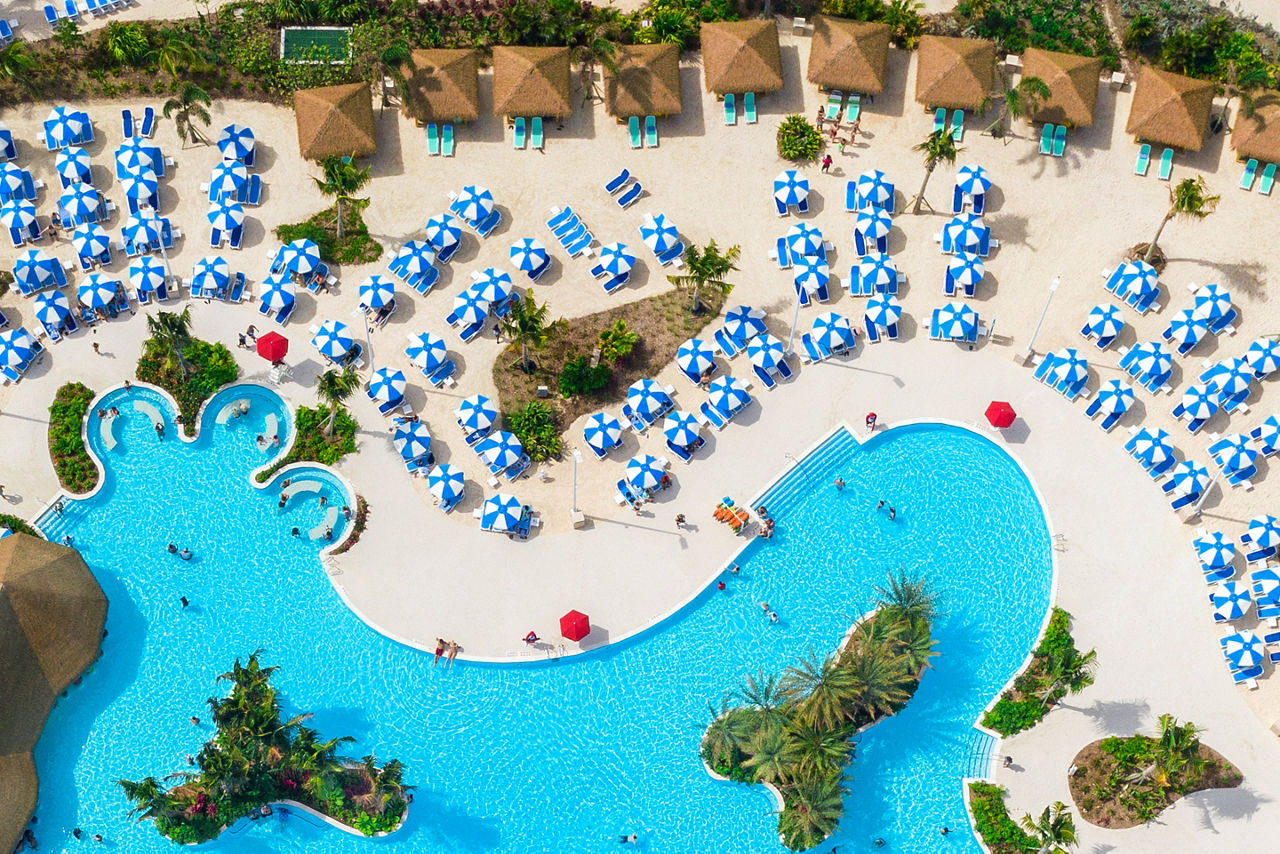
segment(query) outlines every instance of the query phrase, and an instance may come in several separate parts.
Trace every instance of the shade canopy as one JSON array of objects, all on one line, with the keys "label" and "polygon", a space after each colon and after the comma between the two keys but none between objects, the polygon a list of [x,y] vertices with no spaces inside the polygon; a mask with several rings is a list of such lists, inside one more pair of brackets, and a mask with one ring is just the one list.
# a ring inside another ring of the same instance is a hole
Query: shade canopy
[{"label": "shade canopy", "polygon": [[813,18],[813,32],[806,79],[820,87],[867,94],[877,94],[884,90],[891,28],[885,23],[872,23],[819,15]]},{"label": "shade canopy", "polygon": [[580,641],[590,633],[590,620],[588,616],[576,610],[571,610],[560,618],[560,632],[567,639],[575,642]]},{"label": "shade canopy", "polygon": [[985,417],[992,426],[1001,429],[1011,426],[1018,416],[1010,403],[1002,401],[992,401],[985,410]]},{"label": "shade canopy", "polygon": [[590,416],[584,428],[584,440],[593,448],[602,453],[620,443],[622,428],[618,419],[604,412],[599,412]]},{"label": "shade canopy", "polygon": [[1102,59],[1029,47],[1023,54],[1022,80],[1031,77],[1039,78],[1049,87],[1050,95],[1030,117],[1032,121],[1084,127],[1093,124],[1102,67]]},{"label": "shade canopy", "polygon": [[604,70],[604,100],[607,113],[618,118],[672,115],[681,113],[683,106],[679,66],[679,49],[676,44],[652,44],[620,45],[616,48],[612,69],[607,65]]},{"label": "shade canopy", "polygon": [[994,83],[995,65],[995,42],[983,40],[926,35],[921,38],[918,44],[915,100],[925,106],[952,109],[975,110],[991,95]]},{"label": "shade canopy", "polygon": [[508,494],[499,493],[485,500],[481,510],[481,525],[482,529],[501,533],[512,532],[519,526],[523,508],[518,499]]},{"label": "shade canopy", "polygon": [[1216,90],[1213,81],[1199,80],[1141,65],[1126,127],[1127,132],[1142,140],[1197,152],[1202,148],[1207,135],[1212,103]]},{"label": "shade canopy", "polygon": [[283,359],[288,352],[289,340],[274,330],[256,339],[256,351],[263,358],[273,362]]},{"label": "shade canopy", "polygon": [[562,47],[494,46],[493,51],[494,83],[493,88],[493,113],[498,116],[553,116],[559,118],[569,116],[572,112],[569,48]]},{"label": "shade canopy", "polygon": [[783,88],[783,81],[777,25],[772,18],[752,20],[703,23],[700,31],[705,86],[707,91],[718,94],[739,93],[766,93]]},{"label": "shade canopy", "polygon": [[300,151],[305,159],[318,161],[330,156],[365,156],[373,153],[377,149],[376,132],[370,90],[365,82],[300,90],[295,92],[293,100]]},{"label": "shade canopy", "polygon": [[404,113],[420,122],[471,122],[479,117],[479,85],[478,81],[479,51],[472,49],[420,49],[412,52],[408,61],[400,67],[408,97],[403,102]]},{"label": "shade canopy", "polygon": [[490,429],[497,417],[497,410],[488,396],[477,394],[464,399],[455,413],[456,418],[461,426],[468,431],[476,431]]},{"label": "shade canopy", "polygon": [[1239,158],[1255,158],[1266,163],[1280,163],[1280,92],[1269,91],[1254,98],[1254,113],[1249,118],[1238,114],[1229,138],[1232,146]]}]

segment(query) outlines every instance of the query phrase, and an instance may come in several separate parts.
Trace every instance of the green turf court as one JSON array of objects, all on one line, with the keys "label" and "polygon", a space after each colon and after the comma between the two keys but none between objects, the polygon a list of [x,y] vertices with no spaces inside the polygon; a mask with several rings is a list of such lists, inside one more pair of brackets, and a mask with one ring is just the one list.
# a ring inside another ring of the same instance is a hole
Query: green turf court
[{"label": "green turf court", "polygon": [[342,27],[286,27],[281,30],[281,56],[283,61],[296,63],[307,62],[321,62],[340,63],[347,62],[350,57],[350,29]]}]

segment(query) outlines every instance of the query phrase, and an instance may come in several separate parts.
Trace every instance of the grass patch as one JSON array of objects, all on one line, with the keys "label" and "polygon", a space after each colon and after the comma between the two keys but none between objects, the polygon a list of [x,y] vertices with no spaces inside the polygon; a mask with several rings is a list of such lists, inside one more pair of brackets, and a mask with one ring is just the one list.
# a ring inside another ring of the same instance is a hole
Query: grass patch
[{"label": "grass patch", "polygon": [[371,263],[377,261],[382,253],[382,246],[370,237],[361,212],[368,204],[368,200],[351,200],[344,203],[344,235],[340,242],[337,237],[337,218],[336,205],[319,212],[303,222],[278,226],[275,230],[276,237],[284,243],[299,239],[310,239],[318,246],[322,261],[341,264],[356,263]]},{"label": "grass patch", "polygon": [[[495,362],[493,378],[498,394],[499,410],[504,413],[520,412],[536,399],[539,385],[551,389],[553,396],[543,401],[551,411],[559,431],[582,415],[598,410],[603,405],[624,400],[627,388],[639,378],[654,376],[671,362],[680,343],[697,333],[719,314],[725,298],[712,288],[704,288],[700,298],[705,310],[695,316],[688,313],[689,297],[687,293],[674,290],[572,320],[559,320],[549,326],[545,346],[529,352],[536,367],[527,375],[520,367],[520,348],[518,344],[508,347]],[[608,382],[594,395],[558,396],[560,374],[565,363],[576,357],[588,357],[599,344],[599,333],[621,319],[639,337],[628,356],[615,365]]]},{"label": "grass patch", "polygon": [[35,529],[24,520],[14,515],[0,513],[0,527],[8,528],[13,534],[22,533],[37,537],[42,536]]},{"label": "grass patch", "polygon": [[301,462],[313,462],[329,466],[336,464],[342,457],[356,450],[355,433],[359,429],[357,421],[343,408],[339,410],[331,437],[326,440],[323,431],[328,415],[326,410],[300,406],[294,413],[295,438],[288,454],[257,475],[257,482],[265,483],[280,469],[291,464]]},{"label": "grass patch", "polygon": [[66,383],[58,389],[49,408],[48,446],[51,458],[61,486],[72,493],[86,493],[97,485],[99,476],[97,467],[88,453],[83,437],[82,428],[96,392],[79,382]]},{"label": "grass patch", "polygon": [[1024,672],[1018,676],[1013,685],[983,717],[981,725],[1007,736],[1029,729],[1039,722],[1052,707],[1069,693],[1073,693],[1092,683],[1091,671],[1094,652],[1083,654],[1075,647],[1070,631],[1070,613],[1055,607],[1042,640],[1033,653],[1033,660]]},{"label": "grass patch", "polygon": [[1021,854],[1037,850],[1038,845],[1009,815],[1004,803],[1005,791],[1002,787],[988,783],[975,781],[969,784],[970,806],[977,832],[991,854]]},{"label": "grass patch", "polygon": [[177,361],[167,364],[162,346],[154,343],[154,338],[144,342],[144,352],[137,365],[136,376],[138,380],[156,385],[169,393],[178,402],[181,425],[185,435],[194,436],[200,407],[221,387],[237,379],[239,372],[238,366],[229,350],[222,344],[193,339],[182,348],[183,356],[188,368],[186,373]]}]

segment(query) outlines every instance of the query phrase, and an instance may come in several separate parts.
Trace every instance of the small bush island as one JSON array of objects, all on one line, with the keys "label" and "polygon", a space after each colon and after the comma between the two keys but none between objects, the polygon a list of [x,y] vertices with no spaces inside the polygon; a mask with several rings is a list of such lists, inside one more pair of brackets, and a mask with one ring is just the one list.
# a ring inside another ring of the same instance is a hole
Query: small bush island
[{"label": "small bush island", "polygon": [[1015,679],[1014,684],[983,717],[982,725],[1007,736],[1029,729],[1041,720],[1050,708],[1069,693],[1076,693],[1092,683],[1096,660],[1096,652],[1082,653],[1076,649],[1070,630],[1070,614],[1061,608],[1054,608],[1043,638],[1033,653],[1032,661],[1025,671]]},{"label": "small bush island", "polygon": [[98,483],[98,470],[87,450],[83,437],[83,429],[95,392],[80,382],[66,383],[58,389],[49,408],[48,446],[52,461],[60,483],[67,490],[77,493],[86,493]]}]

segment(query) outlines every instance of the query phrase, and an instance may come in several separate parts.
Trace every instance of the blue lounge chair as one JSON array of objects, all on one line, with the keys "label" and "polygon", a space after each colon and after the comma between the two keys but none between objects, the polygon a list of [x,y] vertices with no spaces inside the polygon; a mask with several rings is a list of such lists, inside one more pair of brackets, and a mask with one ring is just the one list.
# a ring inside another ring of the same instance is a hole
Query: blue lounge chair
[{"label": "blue lounge chair", "polygon": [[432,265],[412,279],[411,286],[418,292],[424,295],[428,293],[439,278],[439,270]]},{"label": "blue lounge chair", "polygon": [[1263,674],[1263,668],[1259,665],[1250,668],[1236,671],[1232,673],[1232,679],[1234,684],[1249,684],[1249,687],[1256,687],[1255,679]]},{"label": "blue lounge chair", "polygon": [[850,180],[846,183],[845,206],[846,212],[856,212],[858,206],[858,202],[856,186],[856,181]]},{"label": "blue lounge chair", "polygon": [[1247,163],[1241,179],[1240,188],[1246,191],[1251,191],[1255,179],[1258,166],[1258,160],[1250,158]]},{"label": "blue lounge chair", "polygon": [[438,125],[434,123],[429,123],[426,128],[427,144],[428,156],[438,156],[440,151],[439,130]]},{"label": "blue lounge chair", "polygon": [[1066,126],[1058,126],[1054,134],[1053,151],[1053,156],[1060,157],[1064,156],[1066,141]]},{"label": "blue lounge chair", "polygon": [[788,269],[792,267],[792,260],[786,239],[783,236],[776,239],[776,253],[777,259],[780,269]]},{"label": "blue lounge chair", "polygon": [[144,110],[143,118],[141,123],[140,134],[143,137],[149,138],[153,136],[155,130],[156,118],[156,114],[153,107],[147,106]]},{"label": "blue lounge chair", "polygon": [[[1258,191],[1263,195],[1270,195],[1273,187],[1277,166],[1273,163],[1268,163],[1263,171]],[[12,157],[15,155],[11,154],[8,156]]]},{"label": "blue lounge chair", "polygon": [[124,138],[128,139],[134,136],[135,130],[134,118],[130,109],[126,108],[122,110],[122,130]]},{"label": "blue lounge chair", "polygon": [[243,272],[236,272],[228,294],[226,298],[229,302],[237,303],[241,301],[247,282],[246,278]]},{"label": "blue lounge chair", "polygon": [[758,365],[752,365],[750,370],[754,371],[756,376],[760,378],[760,382],[768,389],[771,389],[778,384],[778,383],[768,371]]},{"label": "blue lounge chair", "polygon": [[590,254],[589,250],[594,241],[594,237],[591,232],[586,231],[578,240],[565,247],[570,257],[574,258],[584,253]]},{"label": "blue lounge chair", "polygon": [[580,233],[574,233],[579,229],[585,230],[585,226],[576,214],[571,216],[558,227],[553,229],[553,233],[562,243],[567,239],[576,239],[581,236]]},{"label": "blue lounge chair", "polygon": [[788,206],[775,196],[773,200],[774,202],[776,211],[778,216],[783,217],[790,215]]},{"label": "blue lounge chair", "polygon": [[804,214],[809,212],[809,205],[808,198],[806,197],[797,202],[796,206],[798,214]]},{"label": "blue lounge chair", "polygon": [[740,349],[730,337],[723,327],[714,333],[714,339],[721,352],[727,359],[731,359],[735,357]]},{"label": "blue lounge chair", "polygon": [[645,118],[645,143],[648,148],[657,148],[659,144],[659,139],[656,121],[656,116],[650,115]]},{"label": "blue lounge chair", "polygon": [[441,152],[444,157],[450,157],[454,156],[454,129],[452,123],[447,123],[442,126],[441,147]]},{"label": "blue lounge chair", "polygon": [[778,374],[784,379],[792,379],[793,373],[789,365],[784,355],[784,357],[777,362],[776,367]]},{"label": "blue lounge chair", "polygon": [[[7,129],[0,129],[0,157],[7,160],[11,160],[17,157],[16,146],[13,140],[12,133]],[[64,188],[70,184],[64,181]]]},{"label": "blue lounge chair", "polygon": [[734,94],[724,94],[724,119],[726,125],[736,125],[736,112]]},{"label": "blue lounge chair", "polygon": [[65,0],[64,5],[65,17],[73,20],[78,21],[80,17],[80,12],[74,0]]},{"label": "blue lounge chair", "polygon": [[611,294],[629,282],[630,276],[630,271],[618,274],[607,281],[602,285],[606,294]]},{"label": "blue lounge chair", "polygon": [[945,131],[946,127],[947,113],[946,109],[940,107],[935,110],[934,116],[933,133],[940,133]]},{"label": "blue lounge chair", "polygon": [[974,214],[979,215],[983,215],[985,208],[986,193],[979,193],[972,196],[972,209]]},{"label": "blue lounge chair", "polygon": [[748,92],[743,95],[744,116],[748,124],[755,124],[757,121],[757,113],[754,92]]},{"label": "blue lounge chair", "polygon": [[854,234],[855,251],[860,258],[868,254],[866,241],[861,231],[855,229]]},{"label": "blue lounge chair", "polygon": [[728,422],[728,418],[708,401],[703,401],[699,410],[707,421],[718,431],[723,429]]},{"label": "blue lounge chair", "polygon": [[813,339],[811,334],[806,332],[801,337],[801,339],[805,354],[807,354],[807,361],[814,363],[821,362],[826,358]]},{"label": "blue lounge chair", "polygon": [[673,443],[669,438],[666,442],[666,447],[684,462],[689,463],[692,459],[692,455],[682,447]]},{"label": "blue lounge chair", "polygon": [[952,112],[951,135],[956,143],[962,142],[964,131],[964,111],[957,109]]},{"label": "blue lounge chair", "polygon": [[541,116],[536,116],[531,119],[530,138],[530,148],[537,150],[541,150],[544,146],[544,133],[543,120]]},{"label": "blue lounge chair", "polygon": [[685,246],[683,242],[679,241],[666,252],[658,257],[660,265],[665,266],[681,259],[685,251]]},{"label": "blue lounge chair", "polygon": [[1218,318],[1210,322],[1208,327],[1211,332],[1218,334],[1226,330],[1238,317],[1238,310],[1233,307]]},{"label": "blue lounge chair", "polygon": [[1158,179],[1164,181],[1170,181],[1174,153],[1172,148],[1168,147],[1162,151],[1159,166],[1158,175]]},{"label": "blue lounge chair", "polygon": [[579,240],[587,231],[585,224],[575,217],[571,228],[566,227],[563,234],[558,235],[560,242],[566,249],[571,245]]},{"label": "blue lounge chair", "polygon": [[958,214],[963,210],[964,204],[964,193],[959,185],[956,185],[953,190],[953,195],[952,210],[953,214]]},{"label": "blue lounge chair", "polygon": [[1053,150],[1053,142],[1054,124],[1047,123],[1043,126],[1040,141],[1040,155],[1051,155]]},{"label": "blue lounge chair", "polygon": [[447,360],[433,371],[429,373],[424,369],[423,374],[433,386],[439,387],[445,383],[456,371],[456,363],[452,360]]},{"label": "blue lounge chair", "polygon": [[628,119],[628,128],[631,148],[638,149],[642,147],[643,143],[642,139],[641,124],[639,117],[633,116]]},{"label": "blue lounge chair", "polygon": [[468,326],[461,331],[460,335],[463,342],[468,342],[477,336],[484,325],[484,319]]},{"label": "blue lounge chair", "polygon": [[449,263],[458,250],[461,246],[461,240],[437,252],[437,260],[441,263]]},{"label": "blue lounge chair", "polygon": [[571,207],[567,207],[561,210],[557,210],[545,223],[555,232],[574,215]]},{"label": "blue lounge chair", "polygon": [[513,146],[517,149],[523,149],[526,144],[526,126],[524,117],[516,117],[514,120],[514,127]]},{"label": "blue lounge chair", "polygon": [[631,177],[628,169],[624,168],[617,176],[606,184],[604,188],[608,194],[613,195],[619,192],[626,183]]},{"label": "blue lounge chair", "polygon": [[53,5],[45,5],[43,8],[44,15],[48,24],[52,27],[56,26],[58,19],[57,11]]},{"label": "blue lounge chair", "polygon": [[1134,174],[1141,176],[1145,176],[1149,168],[1151,149],[1151,145],[1143,143],[1140,147],[1138,155],[1135,163]]},{"label": "blue lounge chair", "polygon": [[244,229],[243,225],[235,227],[230,233],[229,238],[229,248],[233,250],[239,250],[241,247]]},{"label": "blue lounge chair", "polygon": [[647,431],[649,424],[637,414],[629,404],[624,404],[621,411],[624,418],[628,420],[631,425],[638,433],[643,434]]},{"label": "blue lounge chair", "polygon": [[[35,202],[37,198],[37,189],[33,177],[29,171],[23,170],[22,175],[22,181],[23,185],[21,193],[22,197],[29,201]],[[96,211],[92,216],[96,218]]]},{"label": "blue lounge chair", "polygon": [[221,230],[215,227],[211,228],[210,247],[214,249],[220,249],[223,242],[223,234]]},{"label": "blue lounge chair", "polygon": [[0,329],[8,328],[9,324],[8,318],[4,315],[3,311],[0,311]]},{"label": "blue lounge chair", "polygon": [[475,226],[477,233],[482,237],[487,237],[499,223],[501,220],[501,214],[498,208],[493,208],[487,216],[478,222]]},{"label": "blue lounge chair", "polygon": [[242,194],[245,197],[241,200],[244,205],[256,206],[260,204],[261,198],[262,184],[260,175],[256,173],[249,176],[249,179]]},{"label": "blue lounge chair", "polygon": [[637,181],[624,193],[618,198],[617,202],[620,207],[625,209],[638,200],[643,191],[642,185]]},{"label": "blue lounge chair", "polygon": [[275,317],[276,322],[280,325],[285,325],[297,304],[296,300],[289,303],[279,310]]}]

